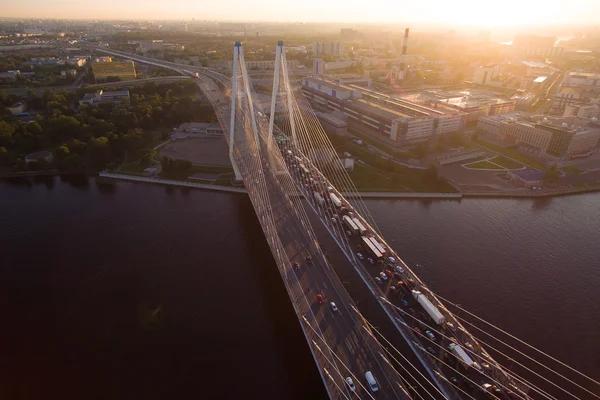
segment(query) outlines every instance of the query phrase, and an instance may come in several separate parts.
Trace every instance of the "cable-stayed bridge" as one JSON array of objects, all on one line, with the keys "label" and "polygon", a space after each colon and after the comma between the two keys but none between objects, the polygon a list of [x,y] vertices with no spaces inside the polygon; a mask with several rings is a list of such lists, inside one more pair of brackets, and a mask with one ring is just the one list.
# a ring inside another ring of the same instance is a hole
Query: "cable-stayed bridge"
[{"label": "cable-stayed bridge", "polygon": [[[385,241],[367,207],[362,201],[309,104],[289,76],[284,46],[281,41],[277,47],[271,102],[268,108],[256,103],[254,88],[245,66],[243,48],[239,42],[234,47],[232,78],[203,68],[184,66],[104,49],[98,50],[144,62],[174,69],[197,78],[197,83],[211,102],[225,132],[236,177],[245,185],[330,398],[389,398],[504,399],[557,398],[542,388],[501,365],[485,349],[487,344],[476,338],[424,283]],[[335,251],[343,254],[344,267],[353,270],[394,327],[402,346],[392,338],[387,338],[366,318],[346,290],[328,256]],[[320,243],[323,231],[336,242],[337,249],[326,248]],[[375,379],[376,392],[365,376],[369,370]]]}]

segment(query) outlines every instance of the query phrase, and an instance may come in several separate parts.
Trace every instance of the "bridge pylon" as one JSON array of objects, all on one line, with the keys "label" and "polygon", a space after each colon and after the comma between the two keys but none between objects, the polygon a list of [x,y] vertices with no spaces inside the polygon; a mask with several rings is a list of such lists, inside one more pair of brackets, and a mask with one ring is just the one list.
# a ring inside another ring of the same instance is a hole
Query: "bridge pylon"
[{"label": "bridge pylon", "polygon": [[229,133],[229,156],[234,172],[236,181],[243,181],[242,176],[234,156],[234,152],[233,148],[234,144],[234,134],[236,126],[236,104],[238,93],[239,63],[241,55],[243,61],[241,42],[235,42],[234,46],[233,63],[233,67],[231,83],[232,87],[231,98],[230,132]]},{"label": "bridge pylon", "polygon": [[284,46],[284,42],[279,40],[276,49],[276,54],[274,68],[274,75],[269,124],[268,135],[268,142],[271,142],[272,138],[277,98],[281,93],[280,75],[283,74],[283,82],[284,90],[287,100],[287,104],[289,115],[292,141],[295,146],[298,146],[296,134],[296,127],[294,117],[293,100],[289,78],[286,56]]}]

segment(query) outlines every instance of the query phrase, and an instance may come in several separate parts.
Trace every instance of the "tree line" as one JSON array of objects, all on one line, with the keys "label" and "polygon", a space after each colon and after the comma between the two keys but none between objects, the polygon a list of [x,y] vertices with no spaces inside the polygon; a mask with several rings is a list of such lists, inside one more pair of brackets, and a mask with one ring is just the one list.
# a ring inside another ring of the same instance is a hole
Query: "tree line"
[{"label": "tree line", "polygon": [[[105,102],[94,106],[78,104],[78,100],[87,92],[95,92],[95,88],[83,88],[75,92],[56,93],[49,89],[40,95],[30,91],[24,99],[0,91],[0,166],[17,170],[25,168],[24,156],[34,151],[51,150],[55,155],[55,167],[65,172],[81,172],[96,171],[116,165],[126,159],[130,161],[146,157],[153,146],[166,137],[166,130],[185,122],[200,121],[217,122],[212,106],[196,100],[197,87],[191,80],[172,83],[150,83],[130,89],[130,99],[120,104]],[[24,122],[11,116],[6,107],[18,100],[26,100],[30,111],[38,113],[33,122]],[[159,131],[165,132],[161,138]]]}]

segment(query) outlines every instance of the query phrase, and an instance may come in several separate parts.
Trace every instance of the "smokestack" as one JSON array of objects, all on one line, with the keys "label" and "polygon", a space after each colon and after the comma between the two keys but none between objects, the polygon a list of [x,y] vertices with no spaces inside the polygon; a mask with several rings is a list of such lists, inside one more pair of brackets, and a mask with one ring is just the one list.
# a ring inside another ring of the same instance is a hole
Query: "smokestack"
[{"label": "smokestack", "polygon": [[406,28],[403,42],[402,53],[403,56],[406,55],[407,51],[408,41],[409,32],[409,28]]},{"label": "smokestack", "polygon": [[408,41],[409,32],[409,28],[406,28],[403,43],[401,57],[401,62],[399,66],[398,77],[399,80],[403,80],[405,79],[406,71],[406,61],[405,59],[407,51]]}]

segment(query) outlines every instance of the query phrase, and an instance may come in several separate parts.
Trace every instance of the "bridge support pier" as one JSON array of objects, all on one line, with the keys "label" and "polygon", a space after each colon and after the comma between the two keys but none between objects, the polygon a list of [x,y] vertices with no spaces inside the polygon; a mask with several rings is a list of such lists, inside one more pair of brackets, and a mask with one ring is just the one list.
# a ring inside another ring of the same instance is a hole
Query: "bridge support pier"
[{"label": "bridge support pier", "polygon": [[236,117],[236,103],[238,94],[237,89],[239,66],[239,56],[241,52],[241,42],[235,42],[234,48],[232,80],[231,105],[230,125],[229,140],[229,156],[234,172],[236,181],[241,182],[243,179],[234,156],[233,145],[234,147],[234,137]]}]

